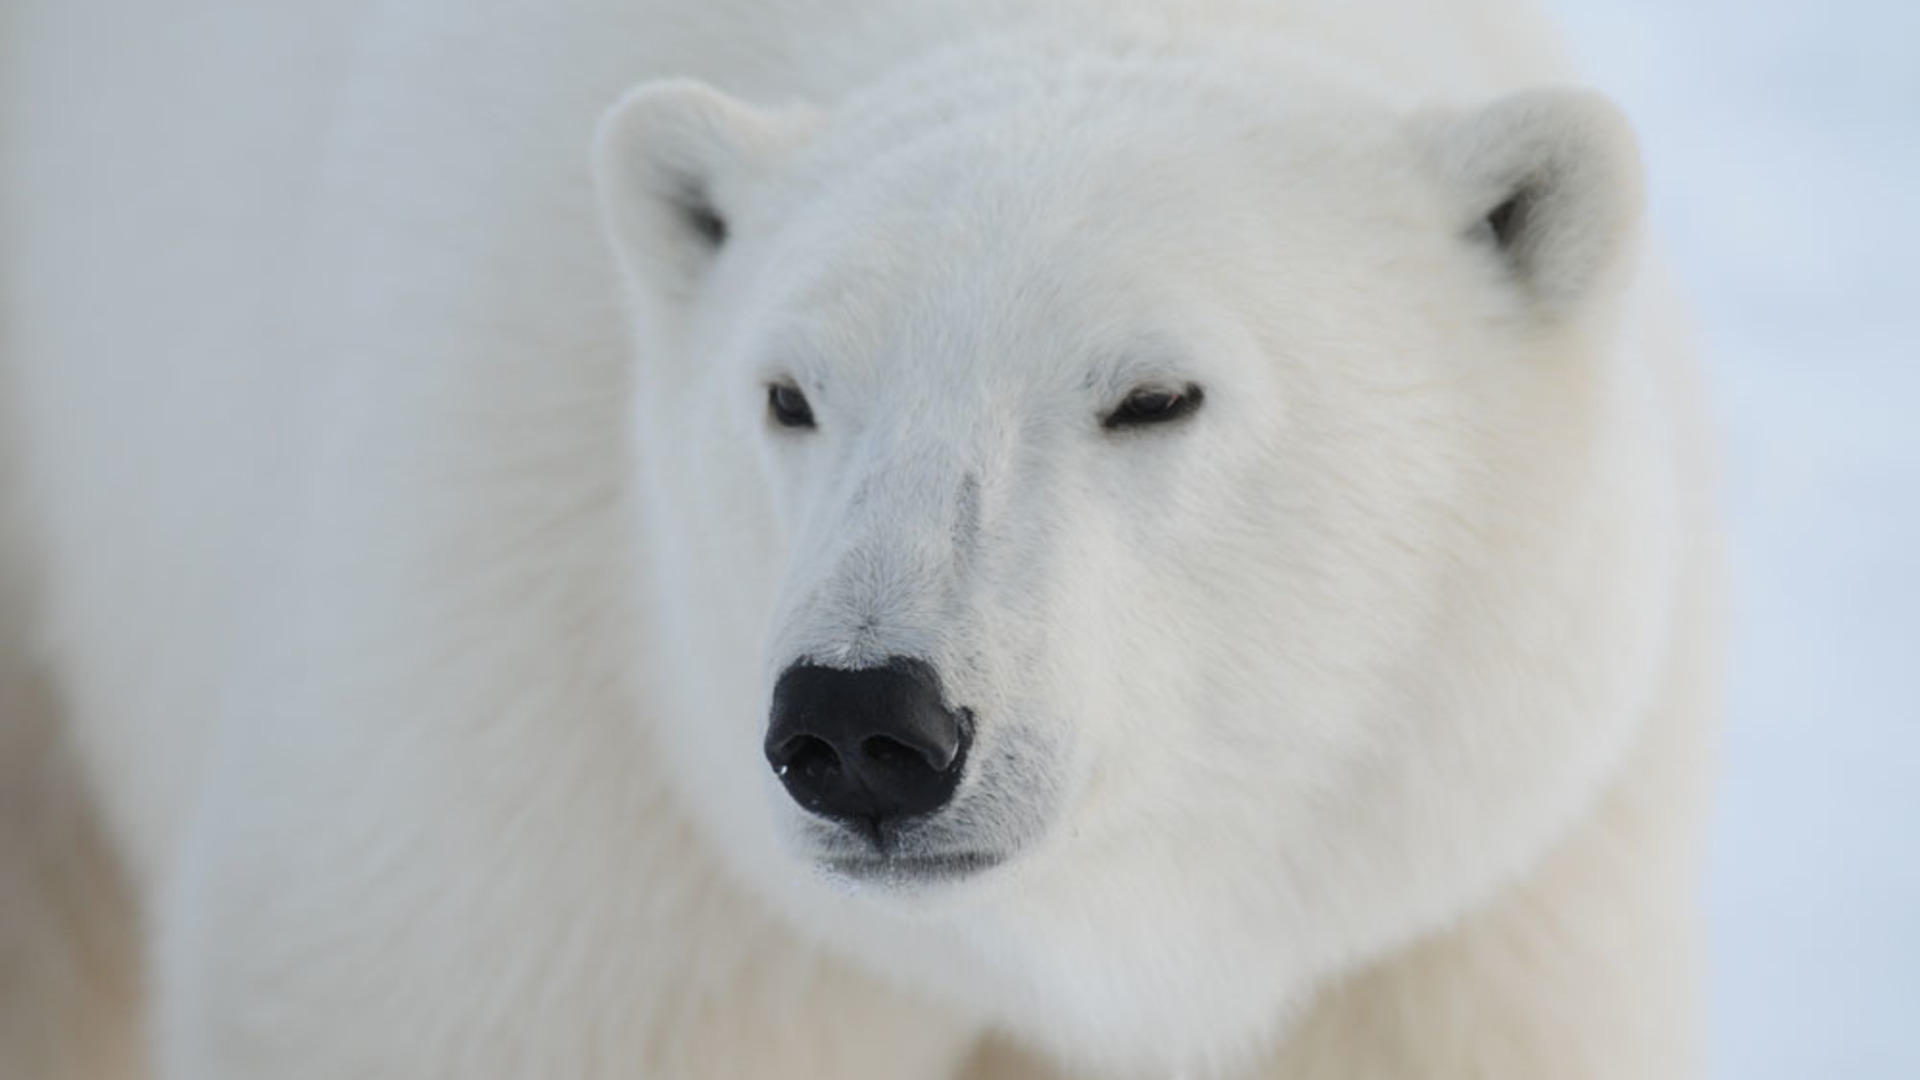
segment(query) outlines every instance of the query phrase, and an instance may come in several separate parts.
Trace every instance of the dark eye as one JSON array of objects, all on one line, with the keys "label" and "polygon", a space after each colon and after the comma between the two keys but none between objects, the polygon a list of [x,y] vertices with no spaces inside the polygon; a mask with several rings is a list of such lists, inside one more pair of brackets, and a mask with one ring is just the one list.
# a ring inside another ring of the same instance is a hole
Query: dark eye
[{"label": "dark eye", "polygon": [[1134,390],[1112,411],[1103,418],[1102,425],[1108,430],[1165,423],[1183,418],[1197,409],[1203,400],[1203,391],[1197,384],[1188,384],[1182,388],[1148,387]]},{"label": "dark eye", "polygon": [[768,411],[776,423],[786,428],[815,428],[815,421],[810,405],[800,389],[789,383],[773,383],[768,388]]}]

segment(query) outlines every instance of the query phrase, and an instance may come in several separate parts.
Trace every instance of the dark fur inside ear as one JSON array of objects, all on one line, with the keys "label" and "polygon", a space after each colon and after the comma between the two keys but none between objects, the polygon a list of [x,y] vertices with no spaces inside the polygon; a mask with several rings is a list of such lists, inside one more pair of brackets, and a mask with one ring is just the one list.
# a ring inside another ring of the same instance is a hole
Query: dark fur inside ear
[{"label": "dark fur inside ear", "polygon": [[1476,221],[1474,232],[1498,253],[1516,279],[1524,283],[1538,281],[1542,270],[1540,263],[1542,245],[1553,239],[1553,217],[1566,194],[1558,189],[1550,171],[1528,175],[1504,186],[1504,195]]},{"label": "dark fur inside ear", "polygon": [[713,203],[706,186],[693,179],[683,179],[672,201],[673,206],[684,226],[715,250],[727,240],[728,223]]},{"label": "dark fur inside ear", "polygon": [[1534,193],[1530,184],[1523,184],[1483,216],[1481,223],[1490,235],[1493,244],[1500,249],[1511,251],[1518,236],[1525,227],[1529,209],[1534,199]]}]

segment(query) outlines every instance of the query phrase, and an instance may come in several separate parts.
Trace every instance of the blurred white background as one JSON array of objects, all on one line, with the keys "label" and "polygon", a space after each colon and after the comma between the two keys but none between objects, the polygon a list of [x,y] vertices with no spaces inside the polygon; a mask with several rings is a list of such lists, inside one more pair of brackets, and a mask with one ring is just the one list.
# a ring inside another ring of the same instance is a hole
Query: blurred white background
[{"label": "blurred white background", "polygon": [[1881,0],[1775,3],[1723,0],[1554,0],[1591,80],[1626,106],[1641,133],[1651,173],[1654,225],[1689,291],[1705,342],[1726,445],[1725,495],[1736,584],[1735,628],[1709,900],[1714,968],[1714,1076],[1719,1080],[1920,1079],[1920,272],[1920,4]]}]

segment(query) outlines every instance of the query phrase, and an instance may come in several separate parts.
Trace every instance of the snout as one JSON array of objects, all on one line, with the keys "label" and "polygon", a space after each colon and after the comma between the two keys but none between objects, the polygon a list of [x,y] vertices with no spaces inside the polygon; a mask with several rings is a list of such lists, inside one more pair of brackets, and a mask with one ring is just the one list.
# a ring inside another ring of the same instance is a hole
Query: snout
[{"label": "snout", "polygon": [[800,663],[784,671],[774,689],[764,754],[791,797],[804,809],[850,827],[881,843],[892,823],[933,813],[948,804],[956,791],[972,739],[972,720],[966,709],[950,709],[943,703],[938,676],[930,665],[917,659],[894,656],[879,666],[848,670]]}]

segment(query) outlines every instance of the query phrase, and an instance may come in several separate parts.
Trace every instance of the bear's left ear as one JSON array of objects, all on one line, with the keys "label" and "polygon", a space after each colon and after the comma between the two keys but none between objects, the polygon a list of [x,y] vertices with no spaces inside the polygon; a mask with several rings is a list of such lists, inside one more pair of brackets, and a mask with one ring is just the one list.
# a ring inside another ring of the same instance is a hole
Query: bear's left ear
[{"label": "bear's left ear", "polygon": [[667,299],[683,300],[693,295],[714,259],[730,240],[736,215],[760,185],[815,126],[814,114],[800,109],[773,111],[750,107],[698,81],[678,79],[644,84],[629,92],[600,122],[594,146],[593,167],[603,221],[622,264],[636,284]]},{"label": "bear's left ear", "polygon": [[1624,283],[1637,242],[1644,210],[1644,181],[1636,140],[1620,110],[1598,94],[1570,89],[1544,89],[1516,93],[1468,115],[1420,117],[1420,137],[1457,209],[1463,234],[1495,255],[1535,309],[1549,319],[1572,315],[1588,302],[1615,291]]}]

